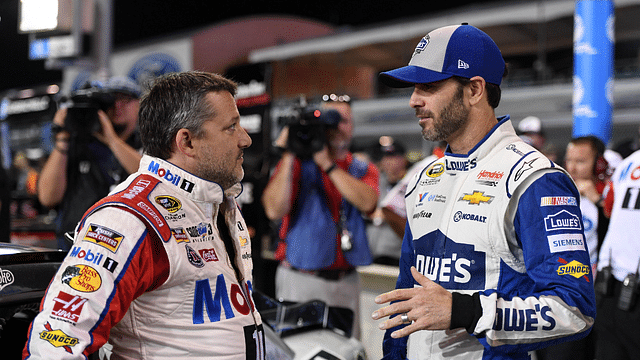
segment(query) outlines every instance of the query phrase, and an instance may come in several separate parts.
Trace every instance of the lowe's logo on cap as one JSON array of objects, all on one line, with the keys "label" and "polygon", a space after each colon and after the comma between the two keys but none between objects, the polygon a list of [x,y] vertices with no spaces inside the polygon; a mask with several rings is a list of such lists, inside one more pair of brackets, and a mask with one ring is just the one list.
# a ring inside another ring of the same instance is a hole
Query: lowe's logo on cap
[{"label": "lowe's logo on cap", "polygon": [[461,25],[447,26],[434,30],[421,39],[415,49],[408,66],[380,73],[380,81],[391,87],[409,87],[415,84],[425,84],[447,79],[453,76],[468,78],[479,76],[489,83],[500,85],[505,69],[505,63],[500,51],[496,44],[487,34],[472,26],[465,24]]}]

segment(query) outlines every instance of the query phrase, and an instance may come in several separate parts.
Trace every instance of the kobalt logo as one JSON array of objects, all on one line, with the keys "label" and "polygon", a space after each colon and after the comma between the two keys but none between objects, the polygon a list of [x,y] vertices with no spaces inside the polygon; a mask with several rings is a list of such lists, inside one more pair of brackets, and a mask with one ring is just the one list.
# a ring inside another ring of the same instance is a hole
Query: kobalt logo
[{"label": "kobalt logo", "polygon": [[151,161],[148,167],[148,171],[154,173],[163,178],[172,184],[187,192],[191,193],[195,185],[194,183],[182,178],[179,176],[171,173],[169,169],[160,168],[160,164],[155,162],[156,161]]},{"label": "kobalt logo", "polygon": [[498,331],[537,331],[540,329],[547,331],[553,330],[556,326],[556,322],[552,315],[553,314],[549,306],[541,306],[540,304],[536,304],[534,309],[518,309],[514,307],[498,308],[496,310],[496,315],[493,327],[493,330]]},{"label": "kobalt logo", "polygon": [[475,214],[469,213],[463,213],[462,211],[458,211],[454,214],[453,218],[454,222],[458,222],[462,220],[467,220],[479,222],[483,223],[487,223],[486,222],[487,217]]},{"label": "kobalt logo", "polygon": [[561,230],[581,230],[582,228],[580,220],[577,215],[573,214],[566,210],[562,210],[555,214],[545,217],[545,227],[546,231]]}]

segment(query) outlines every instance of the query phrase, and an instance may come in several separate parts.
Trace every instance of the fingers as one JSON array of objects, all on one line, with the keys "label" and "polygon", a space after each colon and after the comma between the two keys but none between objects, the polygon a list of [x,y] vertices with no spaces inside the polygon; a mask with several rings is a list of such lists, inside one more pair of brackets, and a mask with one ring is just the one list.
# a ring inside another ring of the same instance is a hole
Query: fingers
[{"label": "fingers", "polygon": [[66,107],[61,107],[56,112],[54,116],[53,123],[54,123],[60,126],[64,126],[65,124],[65,120],[68,112]]}]

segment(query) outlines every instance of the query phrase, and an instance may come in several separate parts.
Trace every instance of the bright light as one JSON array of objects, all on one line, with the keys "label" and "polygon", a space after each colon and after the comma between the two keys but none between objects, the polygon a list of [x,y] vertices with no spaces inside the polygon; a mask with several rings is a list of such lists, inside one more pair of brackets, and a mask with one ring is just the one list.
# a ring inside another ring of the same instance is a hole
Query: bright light
[{"label": "bright light", "polygon": [[20,7],[20,17],[19,30],[23,32],[43,31],[56,29],[58,25],[58,0],[21,0]]}]

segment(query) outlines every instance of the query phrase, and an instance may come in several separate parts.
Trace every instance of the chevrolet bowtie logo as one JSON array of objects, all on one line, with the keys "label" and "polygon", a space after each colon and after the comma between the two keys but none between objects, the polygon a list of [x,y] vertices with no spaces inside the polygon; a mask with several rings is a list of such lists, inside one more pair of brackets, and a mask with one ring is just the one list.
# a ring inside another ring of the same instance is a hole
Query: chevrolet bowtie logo
[{"label": "chevrolet bowtie logo", "polygon": [[470,205],[471,204],[478,205],[481,203],[489,203],[493,200],[494,196],[489,195],[485,195],[484,192],[480,191],[475,191],[471,194],[466,194],[466,193],[458,200],[461,201],[468,201]]}]

